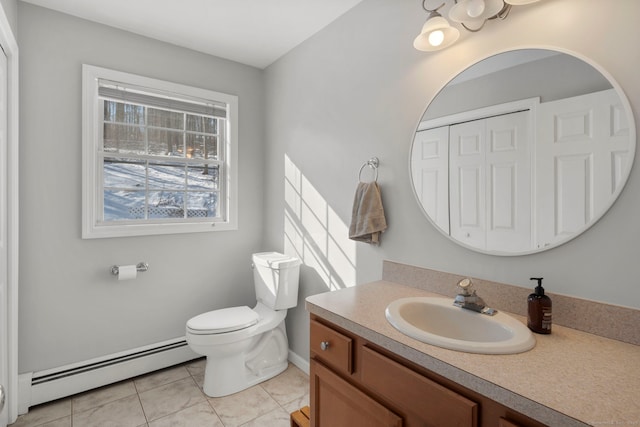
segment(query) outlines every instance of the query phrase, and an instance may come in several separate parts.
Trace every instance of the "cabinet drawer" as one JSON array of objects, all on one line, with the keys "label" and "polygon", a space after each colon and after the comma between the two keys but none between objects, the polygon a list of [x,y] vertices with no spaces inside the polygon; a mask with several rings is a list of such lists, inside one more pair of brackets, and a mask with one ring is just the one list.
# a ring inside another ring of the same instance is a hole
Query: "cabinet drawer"
[{"label": "cabinet drawer", "polygon": [[340,372],[350,374],[353,372],[353,340],[346,336],[314,320],[311,320],[310,327],[310,350],[315,357]]},{"label": "cabinet drawer", "polygon": [[362,347],[360,372],[363,384],[403,410],[417,415],[418,419],[423,419],[428,425],[442,427],[478,426],[478,404],[394,361],[367,347]]}]

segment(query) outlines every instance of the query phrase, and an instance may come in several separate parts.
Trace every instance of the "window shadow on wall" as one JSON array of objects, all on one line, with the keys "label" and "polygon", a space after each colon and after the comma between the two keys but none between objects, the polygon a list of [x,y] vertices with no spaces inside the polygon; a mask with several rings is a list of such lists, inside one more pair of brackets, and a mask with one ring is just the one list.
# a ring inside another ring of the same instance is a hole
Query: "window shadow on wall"
[{"label": "window shadow on wall", "polygon": [[348,225],[344,223],[327,202],[289,157],[285,154],[284,162],[285,166],[284,185],[285,202],[284,221],[284,249],[287,254],[294,254],[300,258],[306,267],[313,269],[325,284],[327,290],[331,291],[347,287],[353,287],[356,283],[356,242],[348,239]]}]

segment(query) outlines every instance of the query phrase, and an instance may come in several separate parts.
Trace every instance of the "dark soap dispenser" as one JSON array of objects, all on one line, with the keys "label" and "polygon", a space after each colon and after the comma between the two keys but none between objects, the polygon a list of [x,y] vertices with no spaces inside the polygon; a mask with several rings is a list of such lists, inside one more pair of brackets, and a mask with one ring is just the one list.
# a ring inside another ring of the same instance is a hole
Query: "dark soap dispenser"
[{"label": "dark soap dispenser", "polygon": [[551,300],[544,292],[542,285],[543,278],[532,278],[529,280],[535,280],[538,282],[535,288],[534,293],[530,294],[527,300],[528,304],[528,327],[534,332],[542,334],[551,334],[552,316],[552,304]]}]

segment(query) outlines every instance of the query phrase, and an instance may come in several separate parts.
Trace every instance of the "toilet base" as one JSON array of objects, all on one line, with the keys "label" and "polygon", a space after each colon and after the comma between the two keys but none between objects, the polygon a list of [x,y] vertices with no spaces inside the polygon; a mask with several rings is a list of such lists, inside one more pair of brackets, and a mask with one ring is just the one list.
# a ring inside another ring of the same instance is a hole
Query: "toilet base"
[{"label": "toilet base", "polygon": [[209,397],[220,397],[236,393],[274,377],[288,368],[288,342],[285,327],[283,320],[279,326],[256,337],[245,354],[233,354],[222,356],[213,356],[207,355],[203,390]]},{"label": "toilet base", "polygon": [[282,363],[269,369],[260,376],[252,375],[247,369],[244,376],[230,378],[229,372],[238,372],[237,370],[233,371],[230,369],[239,369],[236,365],[243,360],[234,360],[235,363],[221,364],[219,359],[213,362],[217,364],[217,368],[210,365],[208,359],[207,362],[203,390],[206,395],[210,397],[221,397],[236,393],[274,377],[286,370],[288,366],[288,362]]}]

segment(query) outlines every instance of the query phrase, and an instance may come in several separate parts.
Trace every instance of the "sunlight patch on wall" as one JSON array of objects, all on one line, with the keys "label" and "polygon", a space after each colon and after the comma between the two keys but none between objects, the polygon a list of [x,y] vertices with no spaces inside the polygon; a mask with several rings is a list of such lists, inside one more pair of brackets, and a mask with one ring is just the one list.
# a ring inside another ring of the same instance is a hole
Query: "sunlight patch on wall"
[{"label": "sunlight patch on wall", "polygon": [[354,286],[356,282],[356,271],[355,267],[356,251],[356,246],[354,241],[348,239],[348,225],[343,222],[322,196],[314,187],[287,155],[285,155],[285,178],[284,247],[285,253],[298,256],[306,266],[314,269],[324,282],[329,290],[334,290]]}]

